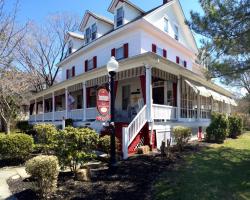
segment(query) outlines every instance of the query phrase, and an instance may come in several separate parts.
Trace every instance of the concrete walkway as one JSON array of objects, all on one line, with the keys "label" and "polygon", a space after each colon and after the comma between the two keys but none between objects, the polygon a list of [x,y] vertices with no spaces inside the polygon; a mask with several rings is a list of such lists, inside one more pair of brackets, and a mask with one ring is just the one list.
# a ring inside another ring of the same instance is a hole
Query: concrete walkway
[{"label": "concrete walkway", "polygon": [[11,200],[16,198],[11,197],[12,195],[12,194],[9,189],[9,187],[7,183],[7,181],[11,176],[14,179],[25,178],[29,177],[28,176],[26,172],[24,167],[7,167],[3,168],[0,168],[0,200],[4,200],[6,199]]}]

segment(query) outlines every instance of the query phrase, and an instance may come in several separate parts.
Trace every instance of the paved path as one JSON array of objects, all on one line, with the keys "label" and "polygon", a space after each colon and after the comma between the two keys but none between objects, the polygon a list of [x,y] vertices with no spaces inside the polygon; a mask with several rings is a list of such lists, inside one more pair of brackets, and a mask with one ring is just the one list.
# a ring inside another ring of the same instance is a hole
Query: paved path
[{"label": "paved path", "polygon": [[16,198],[11,198],[12,194],[9,189],[9,187],[6,181],[11,177],[16,178],[24,178],[28,177],[27,173],[25,172],[25,168],[23,167],[8,167],[4,168],[0,168],[0,200],[4,200],[6,199],[11,200]]}]

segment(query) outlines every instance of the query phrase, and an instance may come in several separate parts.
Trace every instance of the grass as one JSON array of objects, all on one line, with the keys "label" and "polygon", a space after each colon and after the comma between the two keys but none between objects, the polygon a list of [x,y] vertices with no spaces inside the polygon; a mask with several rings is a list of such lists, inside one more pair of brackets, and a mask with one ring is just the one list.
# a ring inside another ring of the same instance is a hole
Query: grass
[{"label": "grass", "polygon": [[245,200],[250,199],[250,131],[235,140],[230,139],[225,141],[225,143],[220,145],[215,144],[208,148],[201,151],[200,152],[185,156],[185,161],[172,169],[164,173],[154,185],[155,199],[160,200],[206,200]]}]

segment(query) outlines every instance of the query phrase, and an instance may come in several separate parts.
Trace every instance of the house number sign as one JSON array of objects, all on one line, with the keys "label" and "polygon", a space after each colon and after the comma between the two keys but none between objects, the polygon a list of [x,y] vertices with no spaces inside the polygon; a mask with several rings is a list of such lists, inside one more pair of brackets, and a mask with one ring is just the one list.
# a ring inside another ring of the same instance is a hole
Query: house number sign
[{"label": "house number sign", "polygon": [[99,121],[108,121],[110,118],[110,98],[109,91],[104,87],[102,87],[98,89],[97,94],[97,109],[100,115],[95,118]]}]

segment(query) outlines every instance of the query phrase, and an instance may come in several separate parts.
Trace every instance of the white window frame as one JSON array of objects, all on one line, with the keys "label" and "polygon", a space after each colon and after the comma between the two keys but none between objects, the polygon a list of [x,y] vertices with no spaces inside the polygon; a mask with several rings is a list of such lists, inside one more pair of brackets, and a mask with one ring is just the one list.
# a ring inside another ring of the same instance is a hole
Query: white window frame
[{"label": "white window frame", "polygon": [[[90,27],[88,27],[88,29],[87,27],[85,31],[86,39],[86,43],[87,45],[90,41],[91,42],[92,35],[91,32],[92,32]],[[89,31],[89,32],[88,33],[88,31]]]},{"label": "white window frame", "polygon": [[[119,27],[123,25],[124,23],[124,11],[123,7],[121,7],[117,9],[116,12],[116,27]],[[118,18],[118,12],[120,9],[122,13],[121,12],[121,17]],[[121,24],[118,25],[118,20],[120,20],[121,18]]]},{"label": "white window frame", "polygon": [[[124,46],[120,46],[122,47],[116,48],[115,54],[116,60],[120,60],[124,58]],[[120,54],[121,54],[120,56],[119,54]],[[118,54],[119,56],[118,58]]]},{"label": "white window frame", "polygon": [[[179,41],[180,37],[180,33],[179,24],[178,26],[175,22],[174,24],[173,31],[174,35],[174,39],[178,41]],[[177,30],[177,34],[176,35],[176,30]],[[177,28],[177,29],[176,29],[176,28]]]},{"label": "white window frame", "polygon": [[72,53],[73,49],[73,43],[71,39],[68,43],[68,54],[70,55]]},{"label": "white window frame", "polygon": [[[97,38],[97,25],[95,22],[93,25],[92,23],[91,30],[91,39],[94,40]],[[93,38],[93,36],[94,36],[94,37]]]},{"label": "white window frame", "polygon": [[88,71],[94,69],[94,60],[93,59],[89,59],[88,62],[88,67],[87,65]]},{"label": "white window frame", "polygon": [[[164,27],[163,28],[164,32],[169,33],[169,21],[168,17],[165,16],[163,19]],[[167,25],[166,27],[166,23],[167,21]],[[166,28],[167,28],[167,29],[166,30]]]}]

